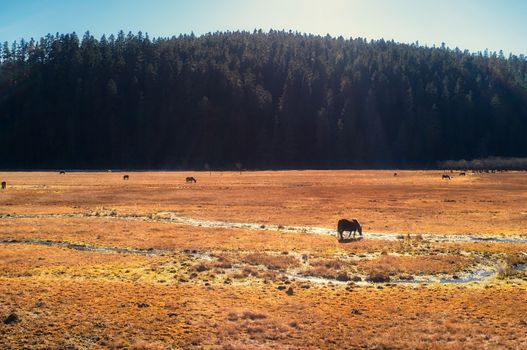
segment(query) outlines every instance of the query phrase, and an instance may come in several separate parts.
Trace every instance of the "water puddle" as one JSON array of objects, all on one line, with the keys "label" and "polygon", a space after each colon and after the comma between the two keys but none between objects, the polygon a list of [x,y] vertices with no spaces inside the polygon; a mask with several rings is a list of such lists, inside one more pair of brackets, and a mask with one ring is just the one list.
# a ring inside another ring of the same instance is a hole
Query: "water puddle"
[{"label": "water puddle", "polygon": [[157,255],[167,253],[169,252],[167,251],[150,248],[148,249],[134,249],[130,248],[110,247],[104,247],[91,245],[63,242],[43,240],[11,240],[7,241],[0,241],[0,244],[7,245],[13,245],[17,244],[22,245],[35,245],[55,247],[61,247],[71,249],[78,251],[91,252],[113,253],[132,254]]},{"label": "water puddle", "polygon": [[458,277],[448,277],[439,279],[439,283],[444,284],[461,284],[473,282],[481,282],[486,280],[495,275],[496,275],[497,271],[478,270],[480,271],[471,272],[471,273],[464,274]]},{"label": "water puddle", "polygon": [[[27,219],[50,218],[84,218],[89,217],[110,218],[129,221],[140,221],[170,223],[187,225],[197,227],[213,228],[236,229],[243,229],[257,231],[270,231],[288,233],[303,233],[330,236],[336,236],[336,230],[327,228],[308,226],[288,226],[268,224],[248,223],[241,223],[221,221],[197,219],[180,215],[174,212],[160,212],[148,215],[131,215],[119,214],[114,210],[109,211],[60,214],[12,214],[0,214],[0,219]],[[416,238],[436,242],[476,242],[499,243],[527,243],[527,237],[519,236],[498,236],[476,235],[459,235],[421,234],[416,236],[412,234],[411,238]],[[408,236],[392,233],[365,232],[363,238],[365,239],[394,241],[403,239]]]},{"label": "water puddle", "polygon": [[[8,240],[6,241],[0,241],[0,245],[35,245],[55,247],[61,247],[78,251],[87,252],[117,253],[124,254],[161,255],[179,253],[186,256],[192,257],[198,260],[209,261],[215,260],[218,258],[211,254],[194,250],[188,250],[180,251],[155,249],[153,248],[146,249],[111,247],[106,247],[57,241],[39,240]],[[475,282],[484,282],[489,280],[497,275],[499,270],[499,266],[481,264],[473,268],[473,271],[460,273],[455,275],[414,275],[411,280],[405,279],[392,278],[384,283],[399,285],[407,285],[430,284],[436,283],[443,284],[465,284]],[[350,283],[359,286],[372,286],[382,284],[368,281],[367,276],[358,274],[354,275],[361,278],[357,281],[345,281],[331,278],[303,275],[296,270],[278,271],[279,274],[293,280],[322,285],[346,285]],[[516,264],[512,269],[516,271],[522,271],[527,270],[527,264]],[[237,263],[231,267],[240,269],[247,264]],[[262,266],[258,267],[265,270],[274,271]]]}]

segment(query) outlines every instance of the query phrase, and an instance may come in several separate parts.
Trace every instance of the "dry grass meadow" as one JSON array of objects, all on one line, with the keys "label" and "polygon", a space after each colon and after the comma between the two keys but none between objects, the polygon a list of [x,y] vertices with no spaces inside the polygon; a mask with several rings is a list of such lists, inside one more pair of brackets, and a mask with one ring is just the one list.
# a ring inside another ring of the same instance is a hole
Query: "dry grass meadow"
[{"label": "dry grass meadow", "polygon": [[[0,349],[325,349],[526,349],[527,341],[527,172],[452,175],[452,180],[441,180],[441,171],[377,171],[278,171],[274,172],[131,172],[126,182],[121,172],[72,173],[30,172],[0,173],[0,180],[7,181],[7,189],[0,192]],[[339,242],[331,232],[339,219],[355,217],[363,224],[364,239]],[[186,176],[195,176],[197,184],[186,184]]]}]

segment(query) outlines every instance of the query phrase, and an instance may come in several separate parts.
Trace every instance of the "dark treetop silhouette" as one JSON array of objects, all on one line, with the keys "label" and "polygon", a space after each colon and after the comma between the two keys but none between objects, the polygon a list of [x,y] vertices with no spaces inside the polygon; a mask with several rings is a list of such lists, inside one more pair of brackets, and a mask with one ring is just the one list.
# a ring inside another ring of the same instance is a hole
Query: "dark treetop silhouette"
[{"label": "dark treetop silhouette", "polygon": [[0,54],[0,168],[202,168],[205,163],[213,169],[243,164],[243,168],[305,168],[434,166],[437,161],[493,156],[518,157],[527,156],[527,59],[523,56],[503,57],[502,53],[473,53],[445,48],[429,48],[381,40],[377,41],[324,37],[279,31],[219,33],[152,39],[142,33],[95,38],[87,32],[81,40],[74,34],[49,35],[39,40],[23,41],[3,45]]}]

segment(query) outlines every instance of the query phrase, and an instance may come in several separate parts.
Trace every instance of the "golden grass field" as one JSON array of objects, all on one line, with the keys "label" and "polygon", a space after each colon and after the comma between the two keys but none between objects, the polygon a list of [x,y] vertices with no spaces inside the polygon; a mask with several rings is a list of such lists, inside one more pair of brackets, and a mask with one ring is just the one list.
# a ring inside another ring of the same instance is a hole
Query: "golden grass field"
[{"label": "golden grass field", "polygon": [[[527,173],[521,172],[458,175],[454,172],[452,180],[442,180],[440,171],[392,171],[267,171],[263,172],[131,172],[127,182],[119,172],[70,173],[32,172],[0,173],[0,180],[9,184],[0,194],[0,349],[265,349],[269,348],[304,349],[527,349]],[[364,239],[338,242],[333,231],[339,218],[354,218],[363,223]],[[197,184],[186,184],[186,176],[195,176]]]}]

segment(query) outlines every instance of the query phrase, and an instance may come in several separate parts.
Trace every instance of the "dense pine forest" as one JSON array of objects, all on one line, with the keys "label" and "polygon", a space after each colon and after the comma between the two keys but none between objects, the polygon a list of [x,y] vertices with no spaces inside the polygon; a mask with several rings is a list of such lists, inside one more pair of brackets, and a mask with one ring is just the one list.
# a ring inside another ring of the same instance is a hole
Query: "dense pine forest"
[{"label": "dense pine forest", "polygon": [[39,40],[4,43],[0,51],[0,169],[40,168],[217,169],[240,167],[251,169],[293,168],[433,167],[443,160],[483,158],[490,156],[527,157],[527,57],[484,52],[474,53],[444,47],[427,47],[377,40],[334,38],[279,31],[218,33],[196,36],[192,34],[169,38],[151,38],[141,33],[104,36],[98,40],[87,32],[81,39],[75,34],[49,35]]}]

